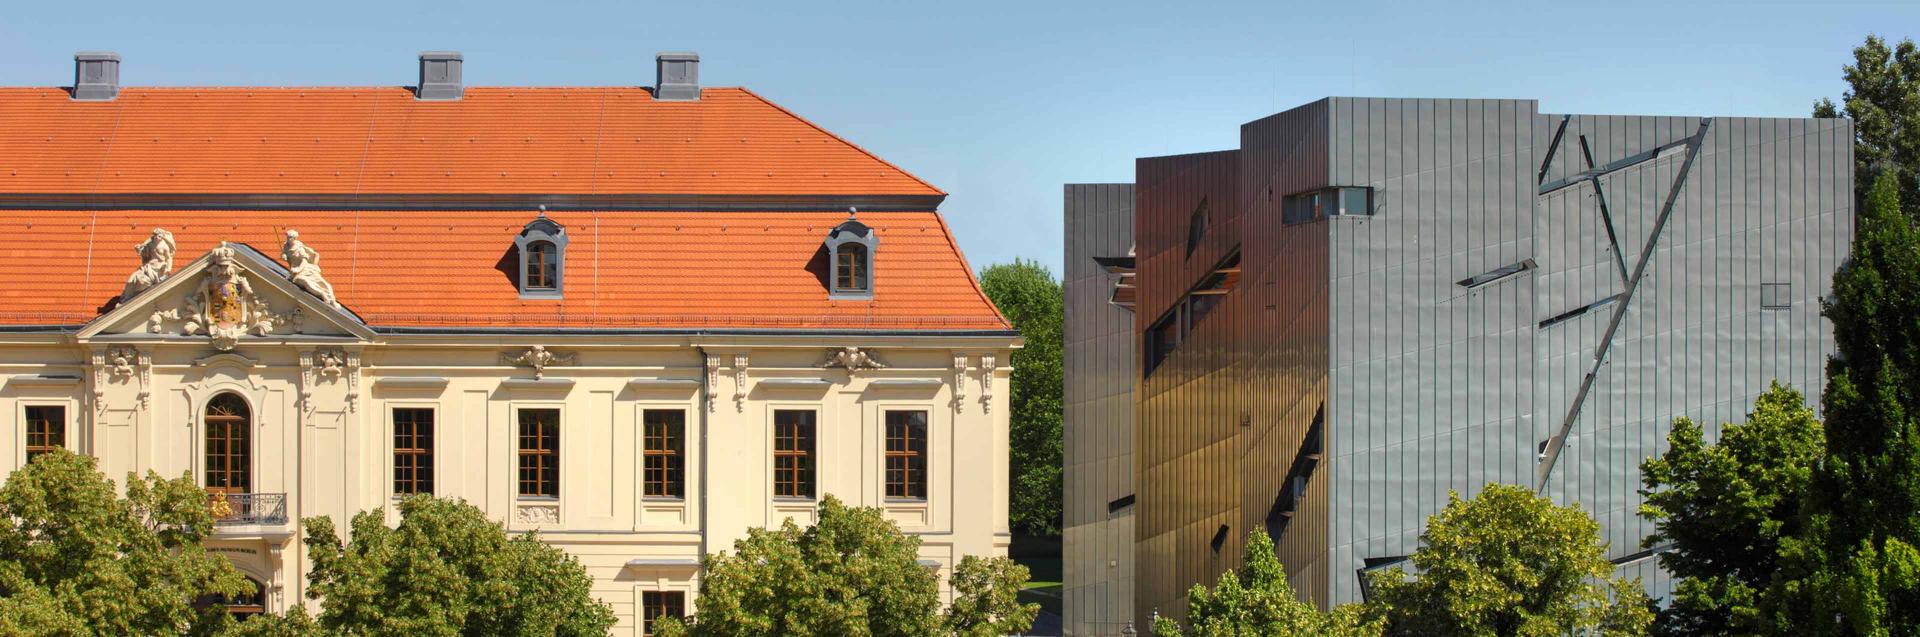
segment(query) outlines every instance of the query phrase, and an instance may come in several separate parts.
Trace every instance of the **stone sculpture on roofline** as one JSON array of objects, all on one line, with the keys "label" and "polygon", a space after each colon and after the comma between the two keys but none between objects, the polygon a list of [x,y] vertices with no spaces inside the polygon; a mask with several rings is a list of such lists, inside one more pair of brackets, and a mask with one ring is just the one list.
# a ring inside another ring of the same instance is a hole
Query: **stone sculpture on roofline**
[{"label": "stone sculpture on roofline", "polygon": [[289,269],[288,278],[299,287],[314,295],[327,304],[335,307],[339,307],[331,284],[325,280],[321,272],[319,253],[299,240],[299,234],[296,230],[288,229],[285,234],[286,239],[283,245],[282,257]]},{"label": "stone sculpture on roofline", "polygon": [[127,279],[121,295],[122,301],[129,299],[166,280],[170,275],[173,268],[173,258],[176,248],[176,243],[172,234],[165,229],[155,228],[147,240],[134,246],[142,264]]}]

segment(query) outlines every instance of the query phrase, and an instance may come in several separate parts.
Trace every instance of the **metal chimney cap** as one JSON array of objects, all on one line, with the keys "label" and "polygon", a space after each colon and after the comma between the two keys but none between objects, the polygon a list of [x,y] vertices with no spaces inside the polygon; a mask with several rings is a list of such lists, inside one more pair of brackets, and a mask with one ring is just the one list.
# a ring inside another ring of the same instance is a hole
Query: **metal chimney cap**
[{"label": "metal chimney cap", "polygon": [[120,56],[116,53],[108,51],[82,51],[76,53],[74,57],[75,61],[104,61],[121,62]]},{"label": "metal chimney cap", "polygon": [[699,61],[699,55],[694,52],[661,52],[656,54],[657,60],[666,61]]},{"label": "metal chimney cap", "polygon": [[463,60],[463,54],[457,51],[424,51],[419,53],[419,58],[423,60],[453,60],[458,61]]}]

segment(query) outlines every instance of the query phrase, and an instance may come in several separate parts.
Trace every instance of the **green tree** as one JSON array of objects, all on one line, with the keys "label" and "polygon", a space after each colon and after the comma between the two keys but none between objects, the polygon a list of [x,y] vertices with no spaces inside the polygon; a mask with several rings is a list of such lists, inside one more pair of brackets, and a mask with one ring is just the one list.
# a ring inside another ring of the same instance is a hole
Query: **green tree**
[{"label": "green tree", "polygon": [[1036,262],[1017,259],[1012,263],[989,266],[979,275],[984,292],[1022,335],[1026,345],[1011,355],[1010,422],[1010,524],[1016,532],[1034,536],[1059,536],[1062,527],[1063,407],[1063,295],[1061,285],[1045,267]]},{"label": "green tree", "polygon": [[[1266,637],[1373,637],[1381,634],[1382,626],[1378,620],[1365,620],[1354,606],[1341,607],[1332,613],[1321,613],[1313,604],[1300,600],[1288,583],[1282,564],[1276,556],[1271,538],[1262,529],[1250,533],[1243,569],[1222,574],[1216,587],[1210,590],[1202,585],[1196,585],[1188,592],[1188,623],[1194,636],[1203,637],[1261,636]],[[1152,628],[1156,637],[1180,637],[1187,634],[1178,623],[1166,617],[1159,617]]]},{"label": "green tree", "polygon": [[876,508],[850,508],[830,494],[821,501],[816,525],[803,529],[789,519],[778,529],[749,529],[747,538],[736,541],[733,552],[706,555],[696,616],[685,621],[662,620],[655,630],[661,636],[929,637],[955,631],[974,636],[989,630],[1015,632],[1026,631],[1037,608],[1010,602],[1025,578],[1023,568],[998,560],[966,562],[956,576],[956,611],[942,617],[936,576],[918,563],[919,538],[904,534]]},{"label": "green tree", "polygon": [[200,543],[214,528],[204,491],[187,478],[165,479],[151,473],[144,479],[129,473],[125,498],[116,497],[114,484],[98,471],[95,458],[54,450],[12,473],[0,491],[0,634],[86,636],[209,634],[232,622],[219,606],[196,607],[192,601],[212,596],[236,595],[251,590],[251,584],[223,557],[206,552]]},{"label": "green tree", "polygon": [[1758,598],[1775,575],[1781,539],[1801,532],[1798,513],[1810,483],[1814,465],[1825,449],[1822,427],[1800,393],[1776,382],[1756,400],[1744,424],[1726,424],[1717,443],[1708,443],[1702,427],[1685,417],[1676,420],[1668,437],[1669,448],[1662,456],[1642,462],[1643,497],[1640,515],[1655,522],[1657,531],[1643,540],[1643,549],[1672,544],[1660,558],[1662,566],[1679,579],[1670,607],[1659,615],[1661,635],[1701,635],[1752,634],[1764,630]]},{"label": "green tree", "polygon": [[1768,594],[1769,618],[1779,632],[1814,635],[1920,635],[1920,562],[1915,561],[1915,547],[1920,545],[1920,319],[1920,236],[1901,209],[1894,172],[1884,171],[1875,177],[1856,220],[1856,233],[1849,261],[1835,274],[1832,294],[1823,304],[1823,314],[1832,321],[1837,352],[1829,361],[1824,401],[1828,450],[1816,468],[1803,511],[1805,534],[1782,542],[1781,573]]},{"label": "green tree", "polygon": [[1431,518],[1411,561],[1420,574],[1410,579],[1400,570],[1388,569],[1372,574],[1373,597],[1368,615],[1385,620],[1388,635],[1503,637],[1559,637],[1570,634],[1619,636],[1644,635],[1652,620],[1650,605],[1637,580],[1607,579],[1614,569],[1598,536],[1599,525],[1577,506],[1560,506],[1520,486],[1491,484],[1470,501],[1451,493],[1449,504]]},{"label": "green tree", "polygon": [[611,609],[591,596],[592,579],[575,559],[531,534],[509,538],[501,525],[464,501],[413,495],[400,503],[401,522],[389,529],[380,510],[357,514],[351,522],[351,541],[343,545],[330,518],[314,517],[303,520],[312,565],[308,595],[323,600],[318,625],[330,632],[358,635],[452,636],[457,635],[604,636],[616,620]]},{"label": "green tree", "polygon": [[1920,52],[1910,38],[1891,48],[1879,37],[1869,35],[1863,45],[1854,49],[1854,63],[1843,67],[1844,77],[1849,86],[1839,106],[1824,98],[1815,104],[1815,117],[1838,117],[1843,114],[1854,122],[1856,191],[1864,194],[1871,181],[1870,176],[1882,171],[1891,173],[1896,181],[1901,201],[1909,214],[1920,215]]}]

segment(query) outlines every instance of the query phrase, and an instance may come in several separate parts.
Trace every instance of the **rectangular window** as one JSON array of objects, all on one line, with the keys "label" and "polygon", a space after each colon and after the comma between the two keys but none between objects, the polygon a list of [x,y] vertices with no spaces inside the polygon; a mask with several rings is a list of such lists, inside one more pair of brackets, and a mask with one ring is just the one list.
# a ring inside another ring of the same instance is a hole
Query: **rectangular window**
[{"label": "rectangular window", "polygon": [[642,635],[654,635],[655,620],[664,617],[685,618],[684,593],[676,591],[643,591],[643,600]]},{"label": "rectangular window", "polygon": [[26,436],[26,459],[29,463],[37,456],[65,447],[66,414],[64,406],[56,405],[25,406]]},{"label": "rectangular window", "polygon": [[867,252],[864,246],[853,244],[839,246],[836,252],[838,262],[836,270],[836,291],[863,291],[867,289],[868,269],[866,263]]},{"label": "rectangular window", "polygon": [[1791,309],[1791,283],[1761,283],[1761,309]]},{"label": "rectangular window", "polygon": [[886,427],[885,467],[886,473],[886,496],[891,498],[926,499],[927,431],[928,414],[924,411],[889,411],[885,413]]},{"label": "rectangular window", "polygon": [[684,410],[650,410],[643,412],[644,439],[643,496],[679,498],[684,497],[684,467],[683,463],[685,416]]},{"label": "rectangular window", "polygon": [[1282,220],[1284,224],[1299,224],[1339,216],[1371,216],[1373,212],[1372,189],[1365,187],[1334,187],[1300,193],[1284,197],[1282,203]]},{"label": "rectangular window", "polygon": [[1178,311],[1169,312],[1149,328],[1146,338],[1144,374],[1151,374],[1179,343]]},{"label": "rectangular window", "polygon": [[1348,216],[1372,216],[1371,188],[1357,187],[1336,188],[1338,200],[1338,209],[1333,214]]},{"label": "rectangular window", "polygon": [[814,498],[815,475],[814,450],[816,412],[809,410],[776,410],[774,418],[774,493],[775,497],[800,498]]},{"label": "rectangular window", "polygon": [[433,464],[434,410],[427,408],[394,408],[392,412],[394,441],[394,494],[433,494]]},{"label": "rectangular window", "polygon": [[558,445],[560,414],[559,409],[520,409],[519,414],[519,495],[537,497],[558,497],[559,453]]}]

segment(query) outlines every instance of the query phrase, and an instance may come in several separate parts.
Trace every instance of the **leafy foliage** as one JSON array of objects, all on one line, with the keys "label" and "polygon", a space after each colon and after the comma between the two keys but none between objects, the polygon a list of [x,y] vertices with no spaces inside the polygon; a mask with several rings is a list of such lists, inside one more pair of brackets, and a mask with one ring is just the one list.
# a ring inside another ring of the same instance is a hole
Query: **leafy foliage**
[{"label": "leafy foliage", "polygon": [[1758,599],[1775,574],[1781,539],[1801,532],[1797,514],[1825,445],[1822,427],[1800,393],[1777,382],[1757,398],[1745,424],[1727,424],[1716,443],[1708,443],[1702,427],[1685,417],[1675,421],[1668,439],[1670,448],[1661,456],[1642,463],[1645,502],[1640,515],[1655,522],[1658,531],[1643,540],[1643,549],[1672,543],[1672,550],[1661,555],[1662,566],[1679,579],[1671,606],[1659,616],[1662,635],[1720,635],[1763,630]]},{"label": "leafy foliage", "polygon": [[1013,263],[990,266],[980,274],[982,289],[1025,339],[1025,346],[1011,355],[1013,370],[1010,385],[1010,461],[1011,469],[1010,524],[1015,531],[1034,536],[1059,536],[1062,527],[1063,405],[1063,292],[1060,284],[1045,267],[1036,262],[1016,259]]},{"label": "leafy foliage", "polygon": [[1857,189],[1864,193],[1871,181],[1868,176],[1887,171],[1895,178],[1901,203],[1910,215],[1920,215],[1920,50],[1910,38],[1891,48],[1878,36],[1869,36],[1863,45],[1854,49],[1854,63],[1843,67],[1845,79],[1849,86],[1840,106],[1824,99],[1814,105],[1815,117],[1838,117],[1843,113],[1853,121],[1856,137],[1855,152]]},{"label": "leafy foliage", "polygon": [[196,608],[190,601],[209,596],[237,595],[251,590],[251,584],[223,557],[205,552],[200,543],[214,527],[205,492],[188,478],[164,479],[151,473],[143,479],[129,473],[125,498],[117,498],[114,485],[97,471],[95,458],[54,450],[13,473],[0,490],[0,634],[86,636],[209,634],[232,622],[219,606]]},{"label": "leafy foliage", "polygon": [[918,563],[919,538],[905,535],[876,508],[850,508],[830,494],[821,501],[818,523],[803,530],[789,519],[778,530],[750,529],[746,538],[736,541],[732,555],[725,552],[706,556],[697,616],[686,622],[664,620],[655,628],[658,635],[802,637],[933,636],[952,630],[964,635],[1005,634],[1027,630],[1038,607],[1017,605],[1012,598],[1025,579],[1025,570],[1002,559],[963,561],[954,583],[958,594],[953,611],[942,618],[936,576]]},{"label": "leafy foliage", "polygon": [[[1289,585],[1283,568],[1274,551],[1274,543],[1262,529],[1250,533],[1243,569],[1223,573],[1214,589],[1197,584],[1188,592],[1188,618],[1193,634],[1200,637],[1226,637],[1242,635],[1257,635],[1269,637],[1360,637],[1381,635],[1382,624],[1377,620],[1365,620],[1354,606],[1341,607],[1332,613],[1321,613],[1313,604],[1299,599]],[[1166,617],[1158,617],[1152,629],[1156,637],[1180,637],[1186,634],[1178,623]]]},{"label": "leafy foliage", "polygon": [[591,597],[591,578],[575,559],[531,534],[509,538],[500,525],[466,502],[415,495],[400,503],[401,522],[394,528],[387,527],[380,511],[363,512],[352,519],[351,541],[343,546],[330,517],[305,518],[306,541],[313,563],[308,594],[324,601],[317,623],[329,632],[360,635],[501,635],[604,636],[616,620],[610,608]]},{"label": "leafy foliage", "polygon": [[1560,507],[1520,486],[1492,484],[1470,501],[1452,493],[1448,506],[1430,518],[1419,548],[1410,558],[1421,574],[1411,580],[1400,570],[1389,569],[1373,573],[1374,598],[1368,615],[1385,620],[1388,635],[1451,636],[1558,637],[1569,634],[1642,635],[1653,619],[1638,581],[1607,580],[1613,569],[1598,538],[1599,525],[1577,506]]},{"label": "leafy foliage", "polygon": [[1920,354],[1920,235],[1901,211],[1895,174],[1888,170],[1875,179],[1858,214],[1852,257],[1834,277],[1834,290],[1822,312],[1833,322],[1837,354],[1829,361],[1824,399],[1828,447],[1815,472],[1804,510],[1806,533],[1782,542],[1781,573],[1772,586],[1765,605],[1776,629],[1811,635],[1920,635],[1920,562],[1913,547],[1920,546]]}]

